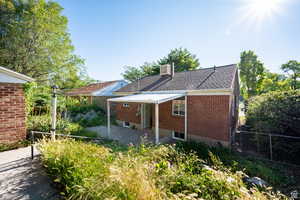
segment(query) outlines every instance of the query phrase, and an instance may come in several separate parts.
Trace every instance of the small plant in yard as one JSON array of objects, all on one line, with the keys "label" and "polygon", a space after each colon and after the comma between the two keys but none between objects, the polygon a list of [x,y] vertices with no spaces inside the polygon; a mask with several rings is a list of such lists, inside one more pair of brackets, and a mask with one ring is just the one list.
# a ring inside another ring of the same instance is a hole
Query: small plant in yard
[{"label": "small plant in yard", "polygon": [[14,143],[6,144],[1,144],[0,142],[0,152],[11,150],[23,147],[25,147],[30,145],[30,141],[26,140],[21,140],[23,141],[19,141]]},{"label": "small plant in yard", "polygon": [[59,184],[67,198],[72,199],[140,199],[145,200],[176,199],[287,199],[283,195],[275,193],[267,189],[261,190],[254,187],[248,187],[242,182],[245,175],[242,171],[233,171],[224,166],[222,162],[217,156],[212,153],[208,153],[215,165],[205,161],[198,156],[197,153],[186,153],[170,145],[161,145],[157,146],[145,145],[123,147],[111,141],[104,141],[98,145],[84,142],[64,139],[52,141],[42,140],[39,145],[42,155],[42,160],[49,174],[52,176],[53,180]]}]

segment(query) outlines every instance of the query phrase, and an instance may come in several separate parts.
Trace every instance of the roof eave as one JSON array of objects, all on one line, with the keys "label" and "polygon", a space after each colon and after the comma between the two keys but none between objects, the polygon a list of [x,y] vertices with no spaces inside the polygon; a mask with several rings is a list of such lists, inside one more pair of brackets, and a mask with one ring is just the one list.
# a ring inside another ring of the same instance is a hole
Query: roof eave
[{"label": "roof eave", "polygon": [[32,78],[27,76],[14,71],[8,69],[0,66],[0,72],[1,72],[9,76],[11,76],[18,79],[25,81],[30,82],[34,81],[35,79]]}]

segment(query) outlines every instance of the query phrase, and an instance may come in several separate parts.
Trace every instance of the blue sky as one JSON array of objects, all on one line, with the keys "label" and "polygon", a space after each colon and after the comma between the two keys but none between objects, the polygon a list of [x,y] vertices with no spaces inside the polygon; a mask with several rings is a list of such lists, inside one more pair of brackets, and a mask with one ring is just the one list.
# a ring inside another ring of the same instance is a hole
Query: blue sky
[{"label": "blue sky", "polygon": [[121,74],[124,70],[123,66],[138,66],[147,61],[154,61],[166,55],[172,48],[183,47],[196,54],[202,67],[207,67],[230,64],[239,62],[240,52],[244,50],[254,50],[269,70],[280,73],[280,65],[291,59],[300,60],[300,0],[274,0],[280,2],[270,15],[256,19],[257,11],[251,11],[251,2],[256,0],[87,0],[83,1],[65,0],[57,0],[64,9],[63,14],[69,18],[69,30],[75,49],[75,53],[85,59],[88,73],[91,77],[97,80],[113,80],[122,78]]}]

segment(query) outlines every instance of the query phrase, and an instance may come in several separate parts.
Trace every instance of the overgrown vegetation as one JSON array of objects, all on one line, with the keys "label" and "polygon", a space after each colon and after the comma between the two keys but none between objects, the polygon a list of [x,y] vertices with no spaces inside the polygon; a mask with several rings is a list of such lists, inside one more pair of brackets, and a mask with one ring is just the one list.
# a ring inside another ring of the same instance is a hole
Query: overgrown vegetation
[{"label": "overgrown vegetation", "polygon": [[272,92],[257,96],[249,100],[248,110],[246,114],[247,122],[246,120],[247,125],[251,126],[254,130],[263,132],[267,132],[277,134],[289,135],[300,136],[300,90],[289,90],[291,91],[277,92]]},{"label": "overgrown vegetation", "polygon": [[31,143],[27,140],[22,140],[24,141],[19,141],[14,143],[2,144],[0,142],[0,152],[11,150],[23,147],[29,146],[30,144]]},{"label": "overgrown vegetation", "polygon": [[[246,114],[246,124],[254,131],[276,134],[279,134],[285,136],[293,136],[300,137],[300,90],[289,90],[291,91],[279,92],[272,92],[261,95],[250,99],[248,108],[248,112]],[[300,165],[299,152],[300,154],[300,139],[287,138],[279,137],[272,137],[273,149],[273,158],[276,160],[284,161]],[[261,141],[267,138],[259,137],[256,138],[262,143],[269,143],[269,141]]]},{"label": "overgrown vegetation", "polygon": [[[47,170],[54,180],[61,188],[64,194],[71,199],[141,199],[145,200],[174,199],[287,199],[284,195],[272,192],[270,188],[257,188],[252,186],[248,186],[243,182],[244,172],[234,169],[222,163],[221,159],[215,154],[207,150],[200,150],[196,153],[191,152],[186,153],[188,147],[183,145],[176,147],[170,145],[148,146],[143,145],[137,146],[123,147],[111,142],[99,145],[80,142],[72,140],[60,140],[50,141],[42,140],[39,147],[42,153],[42,159]],[[204,151],[207,151],[208,162],[202,156]],[[219,154],[223,154],[221,150]]]}]

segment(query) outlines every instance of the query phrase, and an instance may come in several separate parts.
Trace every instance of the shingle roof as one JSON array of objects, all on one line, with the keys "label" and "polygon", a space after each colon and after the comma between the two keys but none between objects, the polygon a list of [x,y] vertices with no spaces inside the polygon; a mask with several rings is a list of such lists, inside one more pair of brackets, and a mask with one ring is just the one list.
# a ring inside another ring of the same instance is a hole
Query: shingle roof
[{"label": "shingle roof", "polygon": [[80,96],[78,95],[85,96],[89,96],[94,92],[104,88],[108,86],[117,82],[118,82],[117,79],[116,81],[112,81],[97,83],[92,84],[79,88],[73,89],[65,93],[66,95],[71,96]]},{"label": "shingle roof", "polygon": [[178,90],[190,90],[213,89],[230,89],[237,69],[236,63],[231,65],[221,66],[215,68],[205,68],[201,69],[175,73],[173,78],[169,76],[153,75],[155,76],[147,76],[138,81],[131,83],[115,92],[126,92],[149,91],[155,91]]}]

